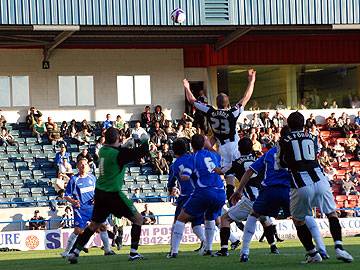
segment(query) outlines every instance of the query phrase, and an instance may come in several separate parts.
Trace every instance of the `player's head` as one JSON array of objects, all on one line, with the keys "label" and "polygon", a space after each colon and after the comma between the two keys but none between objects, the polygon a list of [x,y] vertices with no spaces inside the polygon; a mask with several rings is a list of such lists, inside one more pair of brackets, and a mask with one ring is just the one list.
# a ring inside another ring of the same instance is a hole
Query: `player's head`
[{"label": "player's head", "polygon": [[225,109],[229,107],[230,105],[229,99],[227,95],[223,93],[220,93],[216,98],[217,107],[220,109]]},{"label": "player's head", "polygon": [[178,138],[173,143],[173,149],[174,155],[179,157],[180,156],[184,155],[187,151],[188,147],[186,141],[184,139]]},{"label": "player's head", "polygon": [[240,139],[238,143],[238,149],[242,156],[243,155],[247,155],[251,154],[253,145],[252,141],[249,138],[245,137],[241,139]]},{"label": "player's head", "polygon": [[304,126],[304,121],[305,121],[304,117],[300,112],[296,111],[292,113],[291,113],[288,118],[287,121],[289,127],[291,131],[299,131],[303,130]]},{"label": "player's head", "polygon": [[77,168],[80,175],[86,175],[90,170],[89,163],[88,165],[88,160],[85,158],[79,158],[79,160],[77,162]]},{"label": "player's head", "polygon": [[113,127],[111,127],[107,129],[105,133],[105,143],[109,145],[110,145],[114,144],[119,143],[120,137],[119,130]]},{"label": "player's head", "polygon": [[204,136],[199,134],[195,134],[191,139],[191,145],[194,151],[197,151],[203,149],[205,143],[205,139]]}]

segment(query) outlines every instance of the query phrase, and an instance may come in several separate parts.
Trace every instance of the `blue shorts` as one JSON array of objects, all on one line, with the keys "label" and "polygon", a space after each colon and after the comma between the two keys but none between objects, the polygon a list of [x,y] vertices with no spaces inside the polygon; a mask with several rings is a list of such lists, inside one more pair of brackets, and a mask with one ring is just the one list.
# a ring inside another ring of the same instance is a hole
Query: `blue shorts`
[{"label": "blue shorts", "polygon": [[206,220],[214,220],[221,215],[221,210],[225,203],[226,199],[226,195],[224,190],[222,189],[204,188],[199,191],[195,191],[184,205],[184,211],[188,214],[193,217],[204,216]]},{"label": "blue shorts", "polygon": [[253,205],[253,211],[258,214],[266,216],[274,217],[278,216],[281,209],[283,210],[285,217],[290,216],[290,188],[282,186],[271,186],[269,187],[265,187],[259,191],[259,195],[255,201]]},{"label": "blue shorts", "polygon": [[73,208],[74,218],[74,226],[80,228],[80,229],[84,229],[87,225],[87,223],[91,221],[93,211],[93,207],[89,208],[81,209],[77,208]]},{"label": "blue shorts", "polygon": [[[181,211],[183,208],[185,203],[189,200],[190,196],[179,196],[176,202],[177,206],[175,212],[175,219],[179,216]],[[192,218],[191,220],[192,226],[193,227],[203,224],[204,224],[204,216],[203,214]]]}]

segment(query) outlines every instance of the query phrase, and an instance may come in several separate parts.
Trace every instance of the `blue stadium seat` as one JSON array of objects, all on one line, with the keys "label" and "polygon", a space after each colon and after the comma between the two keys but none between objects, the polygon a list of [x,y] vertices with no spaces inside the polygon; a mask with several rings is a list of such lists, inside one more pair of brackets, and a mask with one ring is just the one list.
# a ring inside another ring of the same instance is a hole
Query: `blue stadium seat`
[{"label": "blue stadium seat", "polygon": [[8,172],[16,170],[15,169],[15,167],[14,163],[10,162],[6,163],[2,163],[2,167],[4,172]]},{"label": "blue stadium seat", "polygon": [[17,193],[15,189],[11,188],[12,189],[7,189],[5,190],[5,194],[6,198],[13,198],[17,197]]},{"label": "blue stadium seat", "polygon": [[37,206],[41,207],[42,206],[49,206],[48,197],[46,196],[40,196],[36,198],[35,198],[37,202]]},{"label": "blue stadium seat", "polygon": [[126,185],[126,183],[134,183],[135,182],[135,178],[132,176],[125,176],[124,180]]},{"label": "blue stadium seat", "polygon": [[16,140],[19,144],[21,146],[25,144],[25,139],[23,138],[19,138],[21,137],[17,138]]},{"label": "blue stadium seat", "polygon": [[8,154],[13,153],[17,153],[18,151],[18,147],[16,146],[7,146],[6,149],[6,151]]},{"label": "blue stadium seat", "polygon": [[148,175],[148,178],[147,176],[149,183],[151,183],[158,182],[159,176],[157,175]]},{"label": "blue stadium seat", "polygon": [[152,185],[150,184],[144,184],[140,186],[142,187],[141,188],[143,192],[153,191]]},{"label": "blue stadium seat", "polygon": [[23,206],[22,201],[23,203],[23,199],[19,197],[20,198],[12,198],[11,201],[11,207],[21,207]]},{"label": "blue stadium seat", "polygon": [[43,153],[42,148],[42,146],[40,145],[31,145],[30,147],[31,153],[36,154],[38,154]]},{"label": "blue stadium seat", "polygon": [[12,184],[13,188],[16,189],[22,188],[24,184],[22,180],[20,179],[15,179],[17,180],[13,180],[11,184]]},{"label": "blue stadium seat", "polygon": [[5,179],[1,180],[0,179],[0,183],[1,189],[8,189],[12,187],[11,181],[6,179],[4,180]]},{"label": "blue stadium seat", "polygon": [[43,145],[42,149],[43,147],[43,152],[46,153],[53,153],[54,151],[54,146],[52,145]]},{"label": "blue stadium seat", "polygon": [[29,197],[25,197],[24,199],[23,197],[23,202],[27,202],[28,203],[22,205],[25,207],[31,207],[29,206],[33,207],[36,206],[36,202],[35,198]]},{"label": "blue stadium seat", "polygon": [[163,181],[167,182],[168,180],[169,175],[160,175],[159,178],[159,182],[163,182]]},{"label": "blue stadium seat", "polygon": [[46,196],[50,196],[54,195],[55,196],[57,194],[54,188],[52,187],[45,187],[44,190],[44,195]]},{"label": "blue stadium seat", "polygon": [[52,181],[48,178],[42,178],[38,179],[38,186],[41,187],[49,187],[51,182]]},{"label": "blue stadium seat", "polygon": [[30,194],[30,188],[22,188],[18,189],[19,198],[20,197],[28,197]]},{"label": "blue stadium seat", "polygon": [[138,175],[140,176],[136,176],[136,183],[141,185],[142,184],[146,184],[147,182],[147,177],[144,175]]},{"label": "blue stadium seat", "polygon": [[146,175],[148,175],[153,174],[153,170],[152,167],[148,166],[145,166],[141,168],[141,174]]},{"label": "blue stadium seat", "polygon": [[42,196],[43,194],[43,189],[39,187],[35,187],[31,188],[31,191],[32,197]]},{"label": "blue stadium seat", "polygon": [[162,192],[158,194],[160,195],[158,196],[163,197],[159,199],[163,202],[167,202],[168,200],[168,193],[164,192]]},{"label": "blue stadium seat", "polygon": [[35,159],[34,158],[33,154],[29,153],[25,153],[21,155],[23,156],[22,157],[24,161],[31,162]]},{"label": "blue stadium seat", "polygon": [[33,170],[33,174],[34,178],[39,178],[44,176],[44,175],[43,171],[39,170]]},{"label": "blue stadium seat", "polygon": [[34,145],[38,143],[37,138],[31,137],[27,137],[29,138],[25,138],[26,145],[31,145],[29,146]]},{"label": "blue stadium seat", "polygon": [[6,198],[2,197],[0,197],[0,208],[8,208],[12,205],[8,204],[9,203],[11,199]]},{"label": "blue stadium seat", "polygon": [[7,173],[9,180],[14,180],[19,178],[19,172],[17,171],[11,171],[7,172]]},{"label": "blue stadium seat", "polygon": [[29,170],[23,170],[25,171],[20,171],[20,175],[21,179],[24,179],[33,178],[32,172]]},{"label": "blue stadium seat", "polygon": [[26,145],[20,145],[19,148],[19,153],[29,153],[30,151],[30,147]]},{"label": "blue stadium seat", "polygon": [[141,168],[139,167],[130,167],[130,172],[131,174],[136,173],[140,174],[141,170]]},{"label": "blue stadium seat", "polygon": [[15,166],[18,171],[25,171],[29,169],[28,166],[27,162],[23,161],[19,162],[15,162]]},{"label": "blue stadium seat", "polygon": [[9,155],[3,152],[5,151],[1,149],[2,148],[4,147],[1,147],[0,149],[0,162],[2,162],[6,161],[7,163],[7,159],[8,161]]}]

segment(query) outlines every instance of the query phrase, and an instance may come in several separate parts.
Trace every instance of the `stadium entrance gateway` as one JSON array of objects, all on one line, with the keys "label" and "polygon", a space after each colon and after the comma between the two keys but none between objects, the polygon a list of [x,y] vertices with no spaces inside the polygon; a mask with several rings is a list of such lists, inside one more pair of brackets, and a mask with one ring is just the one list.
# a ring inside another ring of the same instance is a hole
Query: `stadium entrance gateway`
[{"label": "stadium entrance gateway", "polygon": [[[184,24],[175,24],[170,17],[171,11],[175,9],[177,1],[167,0],[159,2],[146,1],[142,6],[134,6],[131,0],[120,1],[116,0],[106,1],[95,0],[85,6],[81,1],[70,1],[71,5],[63,6],[59,0],[53,1],[49,5],[21,0],[12,5],[0,0],[2,13],[0,24],[0,55],[3,63],[0,69],[0,84],[3,96],[0,100],[0,107],[7,110],[9,122],[22,121],[29,106],[37,106],[46,116],[54,115],[55,121],[76,119],[103,120],[106,113],[121,114],[125,120],[138,119],[143,106],[161,104],[167,117],[173,119],[180,117],[184,109],[184,99],[181,81],[184,77],[203,86],[207,91],[210,103],[219,91],[228,92],[234,99],[241,95],[240,90],[246,80],[240,74],[250,66],[255,66],[258,71],[258,80],[253,101],[248,107],[270,109],[280,105],[289,108],[297,108],[302,99],[311,96],[314,101],[311,108],[316,110],[323,99],[337,99],[341,106],[347,106],[344,96],[349,94],[356,95],[360,94],[360,64],[359,1],[344,0],[341,7],[328,1],[315,1],[299,0],[294,7],[287,1],[280,1],[276,6],[270,1],[251,0],[245,5],[243,1],[223,0],[216,4],[209,0],[191,1],[181,1],[186,17]],[[340,85],[332,83],[334,79],[342,81]]]}]

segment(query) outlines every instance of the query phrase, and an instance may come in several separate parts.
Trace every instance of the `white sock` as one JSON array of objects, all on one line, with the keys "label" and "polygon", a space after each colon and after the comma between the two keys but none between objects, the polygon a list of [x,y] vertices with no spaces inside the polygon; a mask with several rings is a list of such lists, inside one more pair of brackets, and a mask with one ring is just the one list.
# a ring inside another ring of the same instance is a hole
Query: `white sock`
[{"label": "white sock", "polygon": [[314,240],[316,244],[317,250],[325,251],[326,253],[326,247],[323,241],[323,239],[317,224],[313,216],[306,216],[305,219],[306,224],[311,233]]},{"label": "white sock", "polygon": [[74,232],[72,233],[71,234],[68,239],[66,249],[65,247],[64,253],[67,253],[65,254],[69,253],[69,252],[73,246],[76,241],[76,240],[78,236],[78,234],[77,236]]},{"label": "white sock", "polygon": [[256,227],[257,218],[253,216],[250,215],[247,219],[246,223],[245,224],[243,238],[242,246],[241,250],[241,254],[245,254],[249,255],[249,248],[252,237],[254,235]]},{"label": "white sock", "polygon": [[182,240],[184,230],[185,226],[185,223],[178,221],[176,221],[173,226],[172,237],[171,241],[172,253],[178,253],[179,248],[181,240]]},{"label": "white sock", "polygon": [[96,234],[93,234],[87,243],[85,244],[84,248],[85,248],[89,249],[92,245],[94,238]]},{"label": "white sock", "polygon": [[205,235],[206,239],[205,244],[205,249],[211,251],[212,251],[212,246],[215,233],[216,229],[216,227],[215,220],[205,220]]},{"label": "white sock", "polygon": [[104,250],[106,253],[111,252],[111,248],[109,239],[107,231],[100,231],[100,237],[103,243],[104,249]]},{"label": "white sock", "polygon": [[239,240],[239,239],[232,231],[230,226],[230,235],[229,239],[231,243],[233,243]]},{"label": "white sock", "polygon": [[198,226],[194,226],[192,229],[194,233],[200,240],[202,243],[205,239],[205,235],[204,228],[200,225],[196,225]]}]

